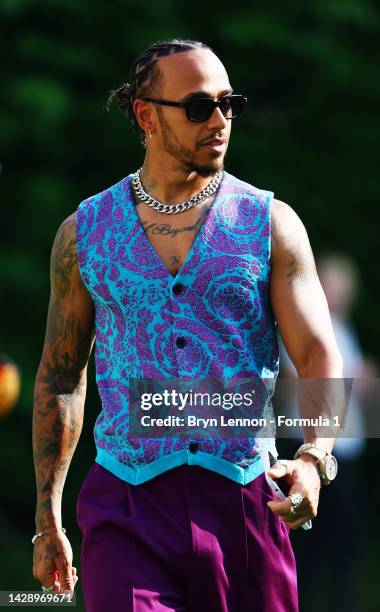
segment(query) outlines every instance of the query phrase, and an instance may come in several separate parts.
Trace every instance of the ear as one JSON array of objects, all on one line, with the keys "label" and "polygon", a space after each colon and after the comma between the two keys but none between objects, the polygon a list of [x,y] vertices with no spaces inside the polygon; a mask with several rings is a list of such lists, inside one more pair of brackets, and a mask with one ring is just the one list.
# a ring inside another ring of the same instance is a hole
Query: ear
[{"label": "ear", "polygon": [[137,122],[141,128],[144,132],[152,131],[154,123],[153,105],[151,103],[144,101],[140,99],[136,99],[133,104],[133,110],[135,114]]}]

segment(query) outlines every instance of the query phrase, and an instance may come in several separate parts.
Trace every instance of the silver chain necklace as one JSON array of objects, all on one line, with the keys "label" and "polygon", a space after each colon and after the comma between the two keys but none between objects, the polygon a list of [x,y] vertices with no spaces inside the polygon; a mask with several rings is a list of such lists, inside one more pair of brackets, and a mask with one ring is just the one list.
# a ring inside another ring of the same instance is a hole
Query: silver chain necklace
[{"label": "silver chain necklace", "polygon": [[133,176],[132,181],[136,194],[140,200],[146,203],[157,211],[169,214],[175,214],[186,210],[204,201],[217,191],[221,182],[223,175],[223,171],[221,170],[217,172],[209,184],[200,192],[190,199],[178,204],[168,205],[170,204],[163,204],[147,193],[143,188],[140,177],[142,168],[141,168],[131,176]]}]

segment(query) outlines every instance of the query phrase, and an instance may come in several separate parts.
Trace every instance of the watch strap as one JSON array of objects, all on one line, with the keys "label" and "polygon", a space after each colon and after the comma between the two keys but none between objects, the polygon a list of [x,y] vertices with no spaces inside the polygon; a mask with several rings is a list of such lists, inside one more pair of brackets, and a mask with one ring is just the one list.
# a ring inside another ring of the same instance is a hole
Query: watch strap
[{"label": "watch strap", "polygon": [[330,453],[322,449],[316,448],[313,444],[309,443],[303,443],[294,455],[294,459],[297,459],[300,455],[305,454],[309,454],[317,459],[316,467],[318,468],[322,484],[327,486],[331,481],[327,475],[326,468],[326,458],[331,457],[336,463],[336,458]]},{"label": "watch strap", "polygon": [[322,449],[320,449],[316,447],[310,443],[305,443],[298,449],[294,456],[294,459],[296,459],[302,454],[306,453],[311,455],[315,457],[318,461],[319,462],[323,460],[326,456],[330,454],[326,451]]}]

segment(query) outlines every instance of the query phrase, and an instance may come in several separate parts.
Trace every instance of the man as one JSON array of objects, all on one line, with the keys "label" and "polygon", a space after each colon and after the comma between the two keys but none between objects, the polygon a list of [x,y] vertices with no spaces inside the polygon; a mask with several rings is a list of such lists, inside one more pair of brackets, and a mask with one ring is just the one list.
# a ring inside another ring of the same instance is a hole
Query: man
[{"label": "man", "polygon": [[[288,529],[297,528],[316,515],[321,478],[315,457],[308,452],[271,468],[272,478],[283,476],[285,468],[292,498],[275,502],[265,476],[269,448],[276,457],[274,440],[245,437],[235,440],[213,435],[196,442],[190,435],[164,439],[129,436],[128,399],[130,378],[165,379],[277,377],[278,357],[274,316],[300,377],[341,377],[342,365],[333,334],[326,301],[317,276],[306,231],[293,209],[264,192],[222,171],[233,118],[240,114],[245,99],[231,97],[232,89],[224,66],[208,46],[198,42],[174,40],[152,45],[132,66],[130,82],[112,94],[141,131],[147,151],[141,173],[127,176],[111,188],[87,200],[60,226],[51,255],[51,296],[44,349],[37,376],[34,421],[34,450],[37,486],[36,532],[46,532],[35,540],[34,575],[46,588],[73,590],[76,576],[70,544],[62,529],[60,503],[65,477],[82,428],[87,364],[96,333],[96,372],[103,409],[95,425],[97,457],[81,488],[77,506],[78,521],[83,534],[81,564],[86,610],[144,610],[293,611],[298,609],[295,565]],[[325,456],[332,450],[333,440],[308,438]]]}]

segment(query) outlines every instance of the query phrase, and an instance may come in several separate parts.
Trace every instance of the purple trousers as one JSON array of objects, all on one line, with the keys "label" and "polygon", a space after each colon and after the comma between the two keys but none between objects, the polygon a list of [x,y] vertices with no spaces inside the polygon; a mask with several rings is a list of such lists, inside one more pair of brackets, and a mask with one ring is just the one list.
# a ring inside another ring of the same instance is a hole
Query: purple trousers
[{"label": "purple trousers", "polygon": [[198,466],[183,465],[172,469],[142,484],[131,486],[95,462],[82,484],[77,503],[77,519],[82,535],[80,576],[87,612],[298,612],[297,582],[295,560],[286,524],[267,507],[266,502],[274,497],[263,473],[245,487],[221,475]]}]

